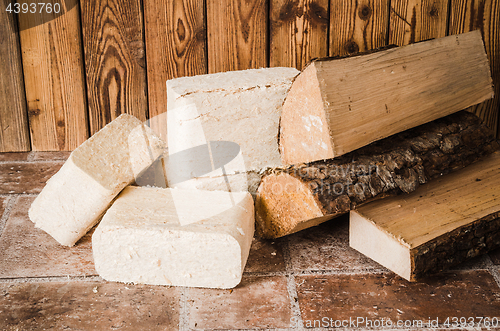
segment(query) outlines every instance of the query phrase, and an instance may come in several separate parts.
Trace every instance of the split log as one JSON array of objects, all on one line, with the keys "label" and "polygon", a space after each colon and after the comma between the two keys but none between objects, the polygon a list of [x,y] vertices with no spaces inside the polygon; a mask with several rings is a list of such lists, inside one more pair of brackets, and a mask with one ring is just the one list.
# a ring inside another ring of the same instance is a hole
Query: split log
[{"label": "split log", "polygon": [[462,111],[389,137],[337,158],[270,170],[264,175],[257,192],[256,203],[256,229],[259,236],[266,238],[277,238],[316,225],[333,218],[369,201],[391,195],[414,192],[419,185],[449,172],[465,167],[485,155],[491,154],[500,147],[493,134],[475,115]]},{"label": "split log", "polygon": [[392,197],[388,199],[376,201],[351,212],[350,229],[350,246],[388,268],[409,281],[416,281],[426,275],[437,272],[494,249],[500,246],[500,152],[496,152],[466,168],[425,185],[409,195]]},{"label": "split log", "polygon": [[321,59],[314,61],[295,79],[283,106],[280,128],[280,152],[284,164],[294,164],[337,157],[381,139],[461,110],[492,97],[493,93],[491,76],[487,58],[479,31],[447,37],[363,55],[338,59]]}]

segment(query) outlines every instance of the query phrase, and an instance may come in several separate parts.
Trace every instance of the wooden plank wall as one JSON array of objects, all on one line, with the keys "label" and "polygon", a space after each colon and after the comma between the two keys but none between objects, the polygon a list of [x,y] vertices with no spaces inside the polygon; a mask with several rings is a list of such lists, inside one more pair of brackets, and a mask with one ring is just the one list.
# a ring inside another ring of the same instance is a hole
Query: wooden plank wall
[{"label": "wooden plank wall", "polygon": [[[57,15],[43,11],[42,14],[30,15],[19,15],[19,26],[27,105],[27,113],[29,118],[32,149],[37,151],[54,150],[61,150],[68,151],[76,148],[88,138],[87,117],[87,112],[79,14],[79,8],[75,0],[64,2],[61,10],[65,11],[65,15]],[[53,0],[45,2],[53,4],[59,1]]]},{"label": "wooden plank wall", "polygon": [[[26,151],[30,150],[29,134],[24,86],[17,24],[15,16],[8,14],[5,10],[0,10],[0,151]],[[0,8],[6,8],[7,4],[9,0],[0,0]]]},{"label": "wooden plank wall", "polygon": [[143,12],[140,0],[81,0],[83,35],[89,109],[90,134],[93,134],[122,113],[127,113],[135,116],[144,122],[148,118],[146,72],[146,60],[144,40]]},{"label": "wooden plank wall", "polygon": [[207,62],[207,53],[205,5],[205,0],[185,0],[181,1],[161,0],[144,0],[145,32],[147,67],[148,94],[150,123],[151,127],[162,137],[166,139],[166,118],[165,114],[166,110],[166,80],[186,76],[199,75],[208,73]]},{"label": "wooden plank wall", "polygon": [[[130,113],[144,121],[149,119],[156,130],[165,127],[166,96],[165,83],[167,79],[209,73],[272,66],[293,66],[301,70],[312,58],[353,54],[392,44],[402,45],[477,29],[481,30],[491,65],[496,94],[495,98],[470,109],[484,119],[490,127],[496,129],[500,139],[499,109],[500,101],[500,0],[208,0],[50,0],[62,4],[65,9],[64,15],[45,14],[38,17],[9,14],[2,10],[0,24],[0,85],[0,151],[51,150],[71,150],[121,113]],[[2,7],[6,7],[10,0],[0,0]]]},{"label": "wooden plank wall", "polygon": [[449,34],[456,34],[470,31],[478,29],[481,31],[490,63],[495,92],[495,97],[478,105],[471,107],[470,111],[474,112],[480,117],[484,119],[488,126],[497,128],[497,137],[500,138],[500,120],[499,122],[500,103],[500,5],[499,1],[487,0],[470,1],[460,0],[451,0],[449,30]]}]

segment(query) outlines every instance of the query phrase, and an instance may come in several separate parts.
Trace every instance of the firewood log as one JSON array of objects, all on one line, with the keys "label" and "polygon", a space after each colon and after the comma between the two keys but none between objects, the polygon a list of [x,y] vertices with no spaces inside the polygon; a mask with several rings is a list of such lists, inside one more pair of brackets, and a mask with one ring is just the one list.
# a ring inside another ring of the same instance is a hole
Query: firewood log
[{"label": "firewood log", "polygon": [[484,156],[492,153],[500,147],[492,132],[473,114],[462,111],[389,137],[337,158],[269,170],[263,177],[257,192],[256,201],[256,230],[258,235],[265,238],[277,238],[324,222],[367,202],[388,196],[415,191],[420,185],[449,172],[465,167]]},{"label": "firewood log", "polygon": [[280,129],[280,150],[283,164],[294,164],[336,157],[365,146],[373,142],[461,110],[493,97],[492,81],[488,61],[479,30],[469,33],[442,38],[376,52],[370,54],[339,59],[319,59],[313,62],[295,79],[283,105]]}]

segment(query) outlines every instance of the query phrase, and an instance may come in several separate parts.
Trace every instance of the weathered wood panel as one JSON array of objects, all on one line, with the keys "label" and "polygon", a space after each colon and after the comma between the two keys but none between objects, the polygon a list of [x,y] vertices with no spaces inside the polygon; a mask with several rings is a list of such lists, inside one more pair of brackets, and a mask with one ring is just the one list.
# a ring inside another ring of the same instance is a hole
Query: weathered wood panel
[{"label": "weathered wood panel", "polygon": [[166,80],[179,77],[203,74],[207,74],[206,39],[205,0],[195,0],[174,1],[166,0],[145,0],[144,5],[147,66],[149,114],[151,121],[151,127],[163,137],[166,132],[166,116],[160,116],[167,108]]},{"label": "weathered wood panel", "polygon": [[361,52],[384,46],[387,44],[387,37],[389,21],[389,0],[353,0],[345,1],[331,0],[330,9],[330,41],[329,56],[339,56]]},{"label": "weathered wood panel", "polygon": [[26,112],[26,103],[19,42],[18,35],[17,22],[14,14],[9,13],[4,10],[10,1],[8,0],[0,0],[0,104],[0,152],[29,151],[30,147],[28,127],[28,122]]},{"label": "weathered wood panel", "polygon": [[500,123],[499,119],[500,95],[500,5],[498,1],[492,0],[464,1],[466,0],[451,0],[449,34],[457,34],[479,29],[482,34],[490,64],[495,92],[495,97],[478,105],[472,107],[468,110],[476,114],[485,121],[486,124],[497,132],[497,137],[500,138]]},{"label": "weathered wood panel", "polygon": [[446,36],[448,15],[448,0],[391,0],[390,16],[389,39],[389,44],[395,44],[400,46],[416,42],[433,38],[437,38]]},{"label": "weathered wood panel", "polygon": [[[19,15],[19,25],[25,84],[31,135],[32,149],[38,151],[72,150],[79,146],[88,137],[87,114],[79,13],[79,6],[73,0],[62,3],[62,10],[70,9],[63,15],[49,14],[44,10],[40,13],[28,15]],[[52,5],[59,1],[52,0]]]},{"label": "weathered wood panel", "polygon": [[240,70],[263,67],[267,66],[267,56],[266,52],[267,44],[267,21],[268,17],[266,0],[248,0],[244,1],[234,0],[207,0],[207,21],[208,43],[208,69],[209,73],[221,72],[233,70]]},{"label": "weathered wood panel", "polygon": [[82,0],[82,22],[85,56],[89,110],[90,129],[91,135],[124,112],[135,116],[144,121],[147,117],[147,99],[146,68],[143,26],[143,14],[140,0]]},{"label": "weathered wood panel", "polygon": [[281,66],[294,67],[300,70],[313,58],[322,57],[327,56],[328,48],[327,42],[328,38],[329,20],[328,13],[328,0],[271,0],[270,5],[270,66],[273,67]]}]

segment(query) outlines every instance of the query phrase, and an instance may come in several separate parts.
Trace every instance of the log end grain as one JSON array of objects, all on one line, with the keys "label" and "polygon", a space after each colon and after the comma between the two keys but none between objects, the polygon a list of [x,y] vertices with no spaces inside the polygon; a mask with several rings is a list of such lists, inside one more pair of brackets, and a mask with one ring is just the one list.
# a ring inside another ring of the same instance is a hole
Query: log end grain
[{"label": "log end grain", "polygon": [[[263,179],[259,187],[255,203],[256,215],[256,231],[257,235],[263,238],[277,238],[300,230],[321,223],[325,215],[318,202],[307,185],[296,178],[288,174],[283,173],[276,176],[268,176]],[[303,220],[309,220],[307,226]]]},{"label": "log end grain", "polygon": [[280,124],[280,152],[283,164],[294,164],[302,162],[309,162],[321,159],[326,159],[334,157],[331,138],[329,132],[329,125],[325,116],[325,112],[317,74],[315,61],[313,62],[296,78],[284,102]]}]

